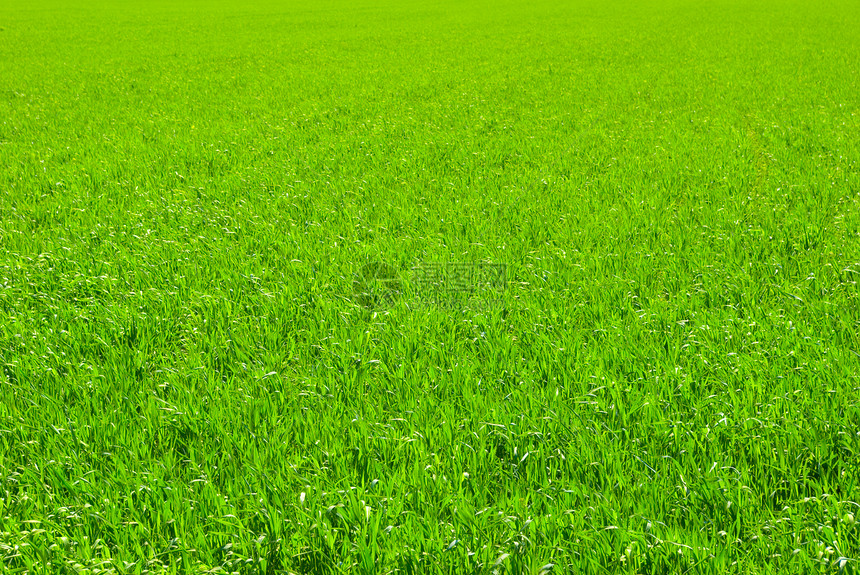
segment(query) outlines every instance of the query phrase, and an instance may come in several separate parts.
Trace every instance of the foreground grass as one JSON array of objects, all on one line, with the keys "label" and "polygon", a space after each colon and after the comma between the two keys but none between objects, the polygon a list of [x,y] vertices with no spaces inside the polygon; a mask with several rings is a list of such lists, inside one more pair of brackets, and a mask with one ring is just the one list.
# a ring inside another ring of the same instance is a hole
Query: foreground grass
[{"label": "foreground grass", "polygon": [[[0,563],[7,573],[390,572],[421,573],[764,573],[853,571],[859,558],[860,399],[858,327],[860,115],[856,2],[807,9],[801,2],[617,3],[610,5],[531,3],[152,4],[6,4],[0,10]],[[452,308],[416,300],[413,285],[395,302],[368,309],[353,298],[353,279],[366,263],[382,261],[403,273],[424,262],[506,262],[510,281],[500,306]]]}]

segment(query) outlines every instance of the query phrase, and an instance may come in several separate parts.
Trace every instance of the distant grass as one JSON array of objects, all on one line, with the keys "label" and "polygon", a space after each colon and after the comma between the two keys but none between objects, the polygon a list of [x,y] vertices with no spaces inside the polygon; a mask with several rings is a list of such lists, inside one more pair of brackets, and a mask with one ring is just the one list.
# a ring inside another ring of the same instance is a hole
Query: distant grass
[{"label": "distant grass", "polygon": [[[0,567],[3,573],[279,573],[777,573],[856,572],[860,553],[860,341],[860,63],[857,2],[518,2],[132,3],[4,3],[0,9]],[[357,298],[354,282],[365,265],[383,261],[407,278],[414,265],[446,261],[506,263],[509,281],[500,304],[480,310],[416,302],[413,285],[391,303]]]}]

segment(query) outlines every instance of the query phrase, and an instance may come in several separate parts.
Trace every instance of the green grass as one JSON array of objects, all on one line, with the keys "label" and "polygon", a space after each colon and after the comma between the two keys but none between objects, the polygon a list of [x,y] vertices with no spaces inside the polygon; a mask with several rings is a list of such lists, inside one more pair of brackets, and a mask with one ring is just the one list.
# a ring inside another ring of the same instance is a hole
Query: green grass
[{"label": "green grass", "polygon": [[[111,2],[102,4],[10,0],[0,10],[0,573],[540,573],[579,573],[857,573],[860,552],[860,381],[860,28],[857,2],[721,1],[345,2]],[[499,303],[490,306],[434,304],[408,281],[411,268],[433,262],[506,263],[509,281]],[[382,261],[402,275],[404,294],[374,306],[353,289],[363,267]]]}]

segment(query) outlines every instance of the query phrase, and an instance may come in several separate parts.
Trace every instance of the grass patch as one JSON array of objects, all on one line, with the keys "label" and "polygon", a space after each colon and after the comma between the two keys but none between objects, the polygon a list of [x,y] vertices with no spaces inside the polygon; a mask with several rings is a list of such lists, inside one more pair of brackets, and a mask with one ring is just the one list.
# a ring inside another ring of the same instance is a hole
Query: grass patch
[{"label": "grass patch", "polygon": [[[744,573],[855,572],[860,554],[860,376],[860,210],[860,104],[858,4],[846,0],[815,7],[799,2],[509,2],[184,2],[72,4],[41,0],[0,6],[0,553],[0,570],[10,573]],[[414,270],[450,261],[505,269],[504,289],[427,295]]]}]

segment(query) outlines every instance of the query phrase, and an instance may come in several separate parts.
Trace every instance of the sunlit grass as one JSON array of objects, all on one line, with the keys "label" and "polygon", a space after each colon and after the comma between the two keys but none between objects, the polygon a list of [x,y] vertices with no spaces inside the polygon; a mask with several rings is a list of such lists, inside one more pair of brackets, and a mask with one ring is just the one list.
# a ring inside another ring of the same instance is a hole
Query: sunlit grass
[{"label": "sunlit grass", "polygon": [[[113,3],[72,5],[42,1],[0,6],[0,571],[11,573],[321,573],[773,573],[856,572],[860,551],[860,354],[860,212],[859,6],[851,1],[811,7],[799,2],[493,3]],[[428,299],[411,281],[415,267],[438,262],[505,263],[508,286],[488,304]],[[381,262],[401,275],[396,297],[365,297],[362,272]]]}]

